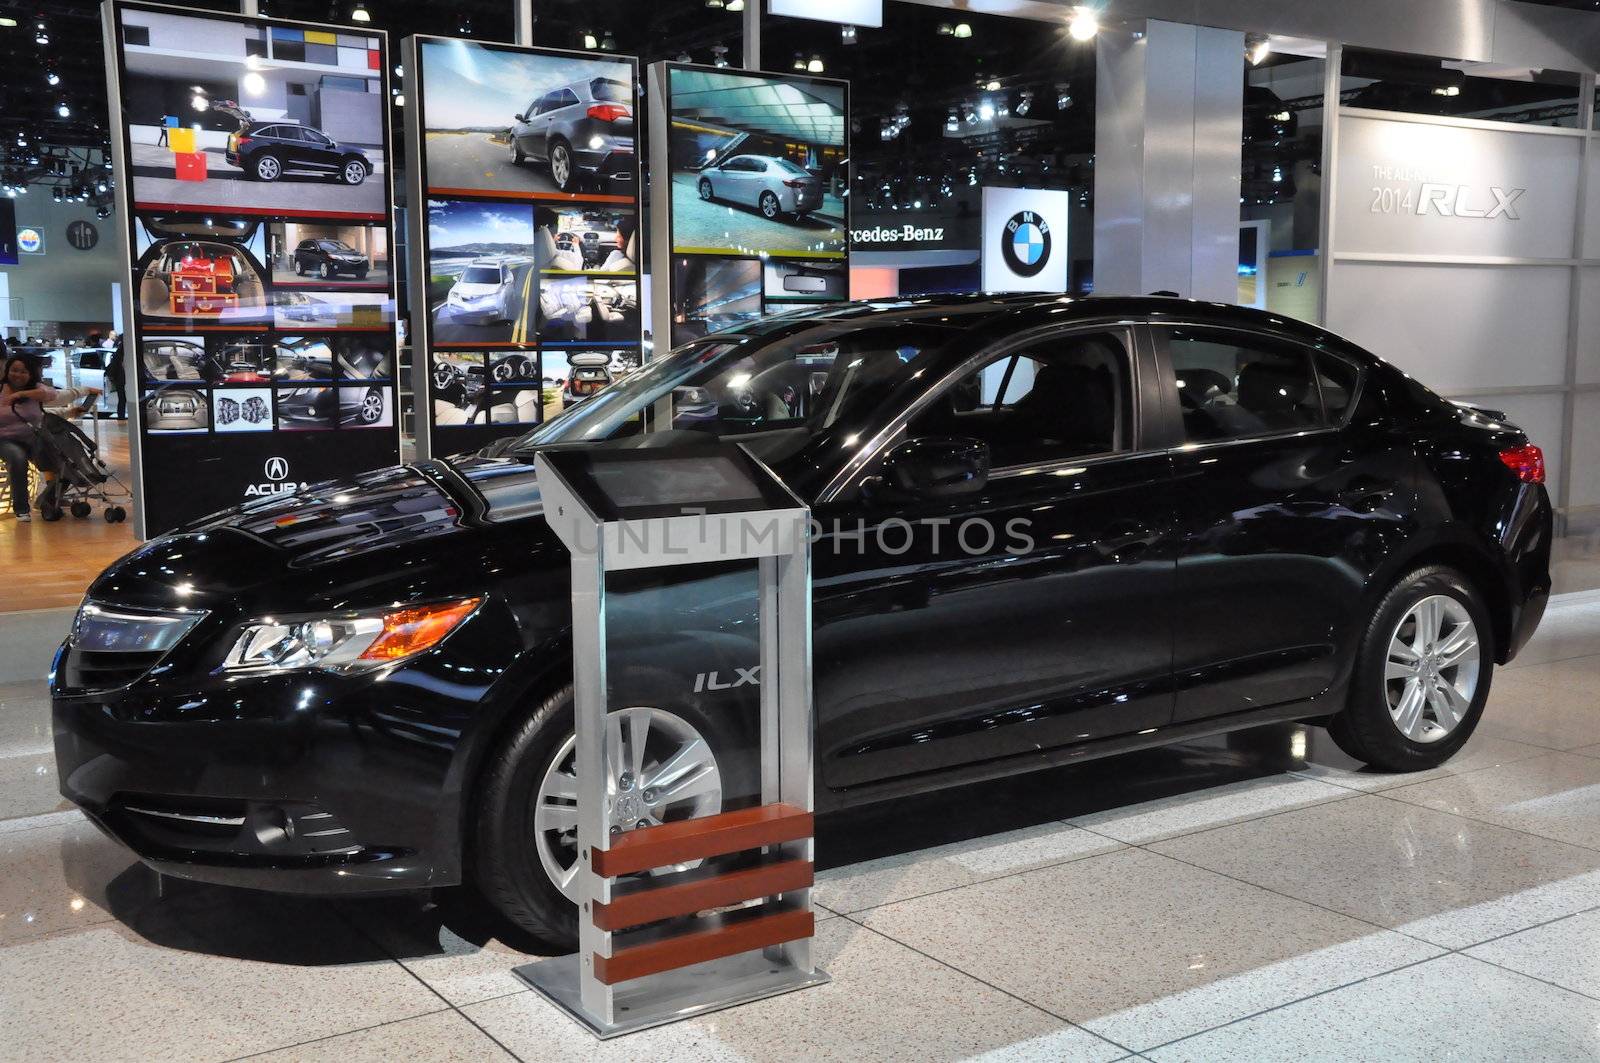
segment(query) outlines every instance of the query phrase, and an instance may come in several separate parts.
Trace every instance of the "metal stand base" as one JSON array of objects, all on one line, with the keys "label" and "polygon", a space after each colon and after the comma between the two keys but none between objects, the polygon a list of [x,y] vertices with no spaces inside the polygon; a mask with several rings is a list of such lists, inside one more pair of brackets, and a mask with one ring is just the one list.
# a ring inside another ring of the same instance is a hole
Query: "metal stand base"
[{"label": "metal stand base", "polygon": [[617,1022],[602,1024],[581,1008],[577,954],[549,959],[515,968],[513,973],[599,1038],[607,1039],[831,981],[821,969],[805,975],[782,959],[773,960],[756,951],[631,981],[613,991]]}]

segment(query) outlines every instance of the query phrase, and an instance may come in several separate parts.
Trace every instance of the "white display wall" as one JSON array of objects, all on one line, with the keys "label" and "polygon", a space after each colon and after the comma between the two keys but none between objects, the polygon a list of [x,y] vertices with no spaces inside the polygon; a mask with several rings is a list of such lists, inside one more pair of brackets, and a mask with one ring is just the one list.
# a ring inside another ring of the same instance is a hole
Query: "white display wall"
[{"label": "white display wall", "polygon": [[1569,129],[1340,108],[1332,137],[1333,195],[1327,207],[1332,256],[1327,279],[1326,325],[1390,360],[1446,396],[1503,411],[1546,451],[1552,498],[1568,514],[1600,507],[1600,300],[1600,185],[1594,178],[1596,153],[1591,108],[1583,106],[1580,128]]}]

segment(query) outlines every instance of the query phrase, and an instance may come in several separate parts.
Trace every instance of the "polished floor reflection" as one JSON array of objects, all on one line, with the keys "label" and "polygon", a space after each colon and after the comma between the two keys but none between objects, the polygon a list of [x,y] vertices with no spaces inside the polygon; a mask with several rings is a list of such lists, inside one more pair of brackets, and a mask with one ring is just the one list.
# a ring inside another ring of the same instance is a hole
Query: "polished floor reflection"
[{"label": "polished floor reflection", "polygon": [[20,661],[56,614],[0,615],[0,1058],[8,1060],[447,1059],[938,1060],[970,1058],[1060,1060],[1593,1060],[1600,1057],[1600,593],[1562,599],[1518,665],[1498,673],[1486,718],[1470,745],[1444,769],[1412,776],[1361,772],[1315,729],[1281,726],[880,806],[821,823],[818,951],[832,984],[601,1045],[514,980],[510,968],[526,960],[456,896],[341,903],[240,892],[156,879],[57,797],[44,687]]}]

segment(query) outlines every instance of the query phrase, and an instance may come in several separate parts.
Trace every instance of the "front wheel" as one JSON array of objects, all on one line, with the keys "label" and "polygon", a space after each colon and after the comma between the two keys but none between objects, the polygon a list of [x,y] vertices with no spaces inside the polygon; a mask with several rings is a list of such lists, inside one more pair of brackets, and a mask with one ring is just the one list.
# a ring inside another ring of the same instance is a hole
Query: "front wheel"
[{"label": "front wheel", "polygon": [[711,201],[714,197],[714,192],[712,184],[709,178],[702,177],[698,183],[698,193],[700,198],[705,201]]},{"label": "front wheel", "polygon": [[1441,766],[1467,742],[1478,723],[1489,693],[1494,657],[1492,628],[1482,596],[1460,572],[1443,566],[1431,566],[1409,573],[1384,597],[1364,637],[1353,673],[1347,706],[1329,724],[1330,735],[1344,752],[1377,768],[1392,771],[1419,771]]},{"label": "front wheel", "polygon": [[340,172],[340,179],[346,186],[357,186],[364,182],[368,174],[366,165],[360,161],[352,159],[346,161]]},{"label": "front wheel", "polygon": [[[474,854],[477,886],[487,900],[514,924],[547,944],[570,950],[577,945],[577,778],[572,688],[568,686],[544,700],[490,761],[480,792]],[[606,820],[612,834],[670,821],[715,814],[723,809],[724,764],[730,744],[705,719],[688,709],[629,706],[608,714],[608,744],[621,750],[608,780]],[[651,874],[666,874],[695,866],[686,865],[657,869]]]}]

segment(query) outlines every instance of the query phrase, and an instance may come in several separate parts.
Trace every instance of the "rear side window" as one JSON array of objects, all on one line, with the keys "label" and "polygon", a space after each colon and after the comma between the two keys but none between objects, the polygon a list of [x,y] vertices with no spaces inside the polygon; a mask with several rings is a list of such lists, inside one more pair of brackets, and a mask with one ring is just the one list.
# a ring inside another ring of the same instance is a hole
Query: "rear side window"
[{"label": "rear side window", "polygon": [[[1168,345],[1176,377],[1186,439],[1192,443],[1249,437],[1323,426],[1325,422],[1311,350],[1296,345],[1275,342],[1267,338],[1210,329],[1172,329],[1168,334]],[[1348,405],[1348,390],[1341,401]]]},{"label": "rear side window", "polygon": [[600,101],[623,103],[631,103],[631,88],[627,83],[613,79],[597,78],[590,81],[590,88],[593,98]]},{"label": "rear side window", "polygon": [[1334,356],[1319,352],[1314,357],[1320,394],[1326,420],[1331,424],[1339,424],[1344,420],[1356,393],[1359,374],[1357,367]]}]

